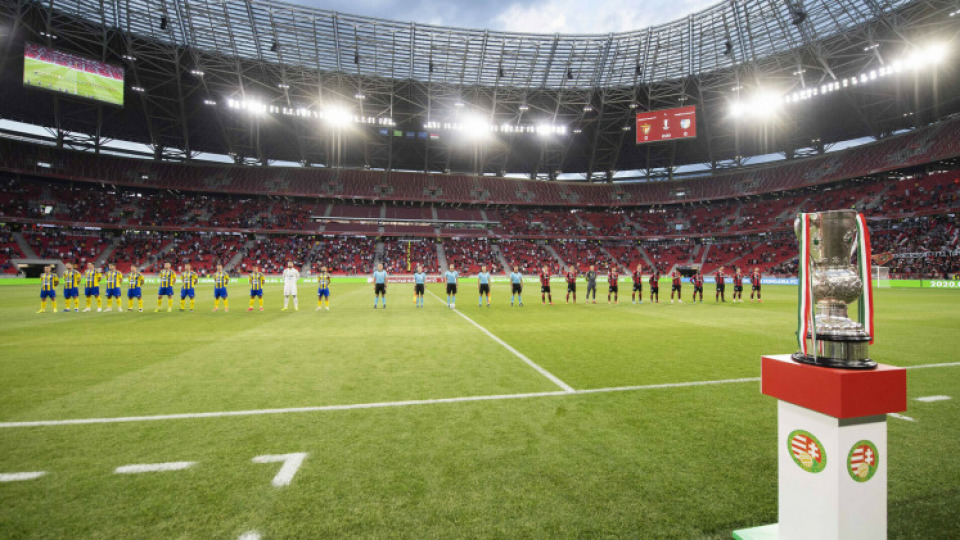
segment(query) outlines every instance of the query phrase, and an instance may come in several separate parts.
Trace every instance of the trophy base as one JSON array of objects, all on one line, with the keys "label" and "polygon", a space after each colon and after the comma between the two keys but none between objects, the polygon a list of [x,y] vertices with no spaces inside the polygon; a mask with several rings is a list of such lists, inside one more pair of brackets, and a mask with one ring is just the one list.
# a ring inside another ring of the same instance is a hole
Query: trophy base
[{"label": "trophy base", "polygon": [[854,361],[821,357],[814,358],[812,355],[807,355],[797,352],[792,355],[792,359],[797,362],[807,364],[825,367],[844,369],[864,370],[877,368],[877,363],[870,359]]},{"label": "trophy base", "polygon": [[799,352],[793,354],[792,359],[796,362],[827,367],[845,369],[872,369],[878,366],[876,362],[867,357],[870,338],[866,335],[854,336],[827,335],[818,335],[816,356]]}]

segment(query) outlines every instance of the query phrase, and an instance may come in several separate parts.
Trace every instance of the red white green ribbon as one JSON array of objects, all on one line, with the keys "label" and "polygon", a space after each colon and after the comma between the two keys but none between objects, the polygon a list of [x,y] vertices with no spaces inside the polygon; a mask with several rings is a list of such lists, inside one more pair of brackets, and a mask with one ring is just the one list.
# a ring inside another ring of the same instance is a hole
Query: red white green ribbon
[{"label": "red white green ribbon", "polygon": [[872,257],[869,231],[864,214],[857,214],[858,244],[858,271],[862,286],[862,293],[860,297],[858,310],[859,320],[865,331],[870,337],[870,344],[874,343],[874,309],[872,279]]},{"label": "red white green ribbon", "polygon": [[815,330],[815,314],[813,308],[811,260],[810,250],[811,242],[811,229],[810,222],[812,214],[802,212],[799,216],[800,222],[800,252],[798,268],[799,287],[798,310],[798,322],[797,337],[800,350],[804,355],[808,355],[808,346],[807,337],[808,333],[813,337],[814,347],[814,355],[816,348],[815,343],[816,339]]}]

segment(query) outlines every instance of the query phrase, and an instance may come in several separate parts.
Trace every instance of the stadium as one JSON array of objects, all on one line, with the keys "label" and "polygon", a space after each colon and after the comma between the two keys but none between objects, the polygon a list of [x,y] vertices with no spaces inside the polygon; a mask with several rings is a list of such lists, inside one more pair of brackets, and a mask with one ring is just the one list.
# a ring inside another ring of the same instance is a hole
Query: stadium
[{"label": "stadium", "polygon": [[951,454],[960,430],[958,342],[960,278],[960,5],[942,0],[734,0],[637,30],[588,34],[537,34],[399,21],[268,0],[4,0],[0,5],[0,506],[1,538],[121,538],[532,537],[747,538],[737,531],[784,520],[778,474],[778,405],[761,386],[761,357],[797,352],[807,267],[799,215],[853,209],[868,229],[863,296],[850,311],[871,312],[871,359],[906,369],[906,406],[884,417],[885,534],[893,538],[960,538],[960,459]]}]

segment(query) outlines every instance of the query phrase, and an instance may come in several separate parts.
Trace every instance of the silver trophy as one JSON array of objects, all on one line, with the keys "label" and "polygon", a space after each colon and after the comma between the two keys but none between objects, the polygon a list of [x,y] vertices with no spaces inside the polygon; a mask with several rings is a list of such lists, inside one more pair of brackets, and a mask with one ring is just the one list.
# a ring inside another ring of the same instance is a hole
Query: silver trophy
[{"label": "silver trophy", "polygon": [[[867,369],[876,367],[877,363],[868,357],[870,336],[860,323],[848,318],[848,306],[861,296],[862,282],[851,261],[856,248],[857,233],[856,212],[852,210],[838,210],[816,213],[810,216],[810,246],[812,293],[816,318],[815,323],[816,339],[815,354],[794,353],[793,359],[799,362],[830,367],[853,369]],[[798,218],[795,222],[795,230],[798,240],[802,241],[802,221]],[[807,339],[813,339],[812,335],[808,332]]]}]

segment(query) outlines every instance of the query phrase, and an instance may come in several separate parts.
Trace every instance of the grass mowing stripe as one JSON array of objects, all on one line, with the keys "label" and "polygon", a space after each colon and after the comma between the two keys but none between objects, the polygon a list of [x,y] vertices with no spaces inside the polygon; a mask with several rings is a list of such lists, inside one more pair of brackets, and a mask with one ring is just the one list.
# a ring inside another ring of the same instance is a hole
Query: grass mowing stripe
[{"label": "grass mowing stripe", "polygon": [[739,378],[709,381],[698,381],[637,386],[615,387],[579,390],[476,396],[354,404],[290,408],[212,412],[145,416],[34,421],[8,422],[0,422],[0,428],[35,427],[43,427],[72,425],[121,423],[168,420],[280,414],[383,408],[468,402],[525,399],[531,398],[634,391],[754,382],[758,382],[760,378]]},{"label": "grass mowing stripe", "polygon": [[[454,309],[455,312],[461,317],[480,330],[489,337],[512,353],[552,382],[567,392],[574,392],[574,389],[554,375],[535,363],[527,357],[480,325],[464,314]],[[426,291],[438,301],[444,303],[441,298],[431,291]]]},{"label": "grass mowing stripe", "polygon": [[[123,417],[11,422],[0,422],[0,429],[6,428],[119,423],[187,419],[265,415],[398,407],[451,403],[521,399],[531,398],[649,390],[743,383],[760,381],[759,377],[742,378],[626,386],[562,391],[477,396],[384,402],[306,407],[230,411]],[[916,369],[960,366],[959,362],[911,366],[906,369]],[[912,418],[891,413],[894,417],[912,421]]]}]

